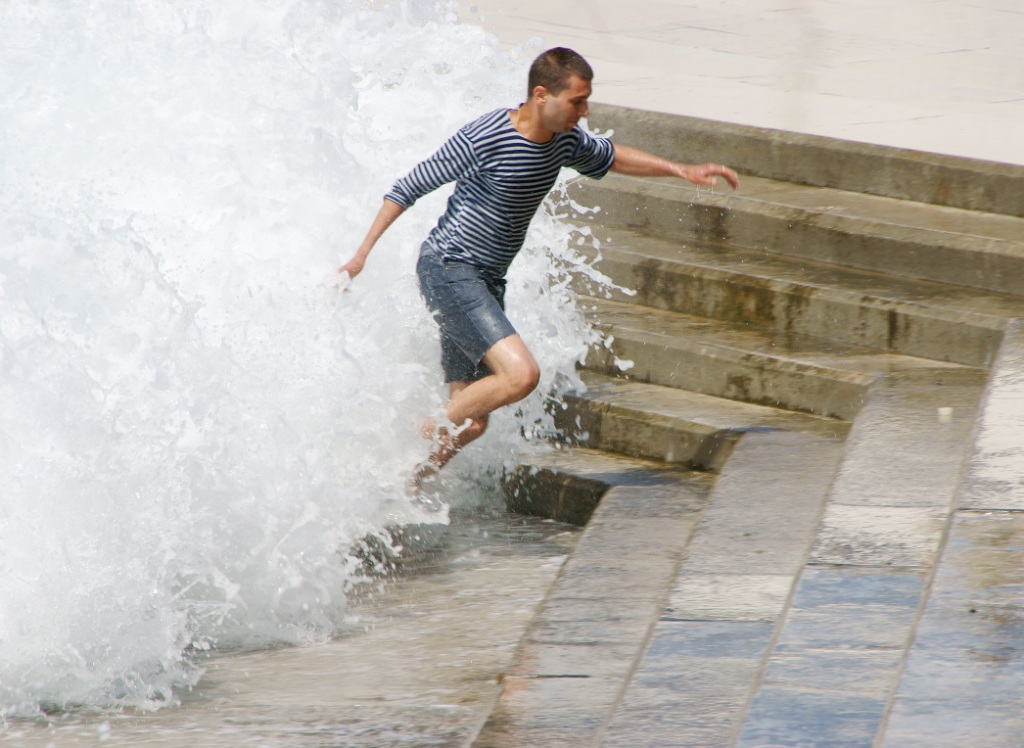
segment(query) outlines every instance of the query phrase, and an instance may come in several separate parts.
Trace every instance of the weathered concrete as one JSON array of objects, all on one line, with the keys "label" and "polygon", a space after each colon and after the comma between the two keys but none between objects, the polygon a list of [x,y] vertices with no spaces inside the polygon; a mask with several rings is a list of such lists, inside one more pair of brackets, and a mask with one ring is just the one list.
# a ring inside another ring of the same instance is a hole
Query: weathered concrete
[{"label": "weathered concrete", "polygon": [[612,175],[600,181],[580,180],[569,193],[584,205],[600,205],[602,220],[633,230],[687,242],[727,244],[852,267],[1012,294],[1024,294],[1024,218],[992,215],[959,209],[908,205],[894,198],[870,197],[835,191],[820,195],[817,189],[747,178],[738,194],[714,193],[677,183]]},{"label": "weathered concrete", "polygon": [[571,441],[595,448],[684,465],[704,470],[717,470],[724,464],[738,438],[748,431],[781,428],[797,428],[827,434],[844,434],[848,425],[842,421],[715,397],[664,386],[586,373],[582,378],[588,388],[586,395],[566,397],[567,408],[556,416],[556,421]]},{"label": "weathered concrete", "polygon": [[683,161],[715,161],[741,167],[744,173],[771,179],[932,204],[1024,217],[1024,195],[1018,187],[1024,178],[1024,167],[887,147],[783,131],[597,104],[592,106],[591,123],[603,131],[613,130],[617,141]]},{"label": "weathered concrete", "polygon": [[699,316],[730,323],[762,327],[789,336],[803,336],[974,366],[991,366],[999,347],[1008,319],[1024,316],[1024,300],[1017,296],[992,293],[784,257],[772,253],[719,246],[709,247],[666,240],[602,226],[597,233],[601,241],[600,269],[634,294],[616,293],[611,297],[617,301]]},{"label": "weathered concrete", "polygon": [[[720,472],[702,509],[683,498],[687,516],[664,517],[672,483],[661,483],[624,520],[605,521],[604,511],[626,511],[608,473],[597,478],[594,453],[559,455],[560,465],[517,470],[518,505],[545,506],[547,490],[595,513],[587,532],[619,534],[617,541],[581,545],[545,605],[546,615],[534,623],[478,745],[734,746],[1020,745],[1019,692],[1024,686],[1019,515],[1024,458],[1013,435],[1024,412],[1024,299],[1008,290],[1018,241],[994,236],[1021,219],[996,215],[988,239],[952,234],[951,209],[906,206],[909,220],[851,219],[850,232],[870,234],[864,251],[939,237],[954,259],[918,275],[955,279],[969,275],[974,288],[822,263],[849,260],[832,236],[801,234],[797,251],[764,252],[752,240],[778,206],[736,206],[740,199],[701,195],[702,204],[759,217],[737,233],[722,223],[687,233],[684,243],[616,228],[604,230],[600,269],[637,294],[587,302],[611,341],[588,359],[587,390],[571,398],[561,424],[585,444]],[[620,188],[628,196],[601,217],[650,230],[650,221],[634,212],[663,210],[668,223],[690,210],[678,195],[665,196],[649,185]],[[786,195],[806,224],[844,234],[814,204],[814,193],[763,184],[765,194]],[[633,501],[652,490],[634,480]],[[860,209],[886,197],[845,203]],[[989,217],[971,217],[966,225],[985,226]]]},{"label": "weathered concrete", "polygon": [[[586,364],[590,369],[631,379],[730,399],[851,420],[863,404],[874,377],[832,366],[805,363],[809,357],[839,354],[836,346],[824,340],[777,334],[770,330],[721,323],[713,324],[707,319],[596,299],[590,302],[596,325],[611,336],[611,345],[593,348]],[[877,354],[864,349],[863,354]]]},{"label": "weathered concrete", "polygon": [[880,745],[906,747],[945,745],[1019,746],[1024,739],[1024,712],[1020,709],[1024,674],[1024,520],[1020,475],[1024,468],[1024,449],[1019,438],[1024,399],[1024,326],[1012,324],[990,382],[974,445],[956,501],[959,510],[951,516],[946,545],[933,573],[933,582]]},{"label": "weathered concrete", "polygon": [[985,403],[983,416],[978,424],[975,446],[976,452],[969,466],[969,472],[961,504],[962,508],[1024,511],[1024,491],[1020,490],[1024,482],[1024,428],[1024,320],[1016,320],[1009,328],[1005,336],[1001,352],[993,368]]},{"label": "weathered concrete", "polygon": [[577,746],[595,743],[619,701],[675,577],[681,555],[705,505],[711,480],[707,475],[667,469],[648,463],[585,453],[577,456],[559,455],[545,457],[543,466],[551,473],[569,473],[586,480],[600,480],[609,488],[579,541],[577,551],[565,566],[524,638],[509,674],[503,679],[502,694],[474,745],[495,748],[531,746]]},{"label": "weathered concrete", "polygon": [[1021,593],[1024,588],[1024,517],[1018,512],[959,512],[955,518],[948,543],[898,689],[882,744],[896,747],[954,745],[1017,746],[1024,737],[1024,713],[1021,709],[1021,684],[1024,680],[1024,604]]}]

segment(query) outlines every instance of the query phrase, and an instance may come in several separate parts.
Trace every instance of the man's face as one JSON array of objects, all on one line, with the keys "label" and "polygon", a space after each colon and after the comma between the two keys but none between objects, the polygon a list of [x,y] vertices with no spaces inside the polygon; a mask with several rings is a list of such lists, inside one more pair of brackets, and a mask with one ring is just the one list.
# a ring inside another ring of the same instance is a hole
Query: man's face
[{"label": "man's face", "polygon": [[571,74],[568,86],[557,95],[553,95],[545,91],[542,109],[542,120],[546,128],[555,133],[566,133],[572,130],[581,119],[589,114],[588,100],[592,92],[591,83]]}]

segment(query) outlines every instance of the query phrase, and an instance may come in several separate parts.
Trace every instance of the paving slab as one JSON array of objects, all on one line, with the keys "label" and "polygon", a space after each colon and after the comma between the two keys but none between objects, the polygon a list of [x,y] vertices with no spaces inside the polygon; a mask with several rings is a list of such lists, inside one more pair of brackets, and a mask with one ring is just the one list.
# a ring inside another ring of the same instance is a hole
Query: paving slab
[{"label": "paving slab", "polygon": [[647,652],[604,735],[601,745],[631,748],[641,743],[646,746],[726,746],[740,713],[750,682],[755,678],[764,652],[771,638],[773,627],[771,623],[688,621],[662,621],[656,626]]},{"label": "paving slab", "polygon": [[768,665],[762,677],[763,687],[771,689],[776,687],[829,692],[860,694],[872,696],[887,693],[901,666],[903,654],[901,650],[890,651],[868,650],[814,650],[788,653],[775,657]]},{"label": "paving slab", "polygon": [[1024,432],[1024,321],[1018,320],[1007,330],[1000,354],[993,367],[982,415],[979,421],[976,439],[976,450],[968,469],[965,489],[960,500],[960,507],[976,509],[1002,509],[1024,511],[1024,440],[1020,437]]},{"label": "paving slab", "polygon": [[1024,514],[1017,512],[959,512],[954,519],[948,542],[893,705],[883,744],[889,746],[982,745],[1000,748],[1021,745],[1024,740],[1024,713],[1021,709],[1021,694],[1024,687]]},{"label": "paving slab", "polygon": [[928,579],[926,571],[921,569],[881,569],[876,567],[834,566],[812,566],[804,570],[775,647],[778,653],[796,653],[814,651],[890,650],[901,651],[906,645],[908,633],[914,625]]},{"label": "paving slab", "polygon": [[644,653],[600,745],[656,745],[725,746],[741,724],[745,708],[809,550],[843,446],[840,436],[779,431],[746,433],[738,443],[710,495]]},{"label": "paving slab", "polygon": [[985,393],[988,373],[983,369],[935,366],[925,369],[913,369],[887,374],[878,381],[849,435],[847,453],[832,491],[832,504],[856,506],[934,508],[947,513],[970,453],[970,444],[980,403]]},{"label": "paving slab", "polygon": [[800,432],[775,431],[747,433],[737,447],[714,487],[714,500],[702,514],[698,531],[692,539],[683,562],[682,571],[688,574],[734,574],[753,573],[793,577],[800,572],[817,528],[826,496],[843,453],[844,445],[842,436]]},{"label": "paving slab", "polygon": [[594,744],[601,732],[607,714],[617,702],[622,681],[617,678],[584,678],[562,677],[555,678],[510,676],[503,679],[501,696],[482,730],[473,743],[477,748],[523,748],[527,746],[558,748],[577,748],[582,745]]},{"label": "paving slab", "polygon": [[841,692],[817,692],[804,689],[775,686],[766,686],[758,693],[749,709],[739,738],[732,744],[738,748],[762,748],[780,746],[798,746],[802,748],[835,748],[839,746],[870,746],[881,723],[886,704],[885,697]]},{"label": "paving slab", "polygon": [[913,507],[885,507],[834,505],[827,508],[811,558],[811,563],[893,567],[929,567],[935,559],[949,513],[941,509]]},{"label": "paving slab", "polygon": [[791,575],[742,574],[716,574],[688,573],[678,581],[669,598],[663,614],[665,620],[691,620],[775,622],[784,610],[793,582]]}]

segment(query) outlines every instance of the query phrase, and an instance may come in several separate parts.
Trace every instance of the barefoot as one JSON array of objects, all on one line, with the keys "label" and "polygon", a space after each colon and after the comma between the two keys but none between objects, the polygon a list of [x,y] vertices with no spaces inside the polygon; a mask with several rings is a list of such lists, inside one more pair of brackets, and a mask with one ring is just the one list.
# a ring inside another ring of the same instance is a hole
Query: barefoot
[{"label": "barefoot", "polygon": [[406,492],[409,496],[414,497],[419,496],[423,489],[423,482],[438,474],[440,467],[428,459],[417,466],[412,474],[407,481],[406,486]]}]

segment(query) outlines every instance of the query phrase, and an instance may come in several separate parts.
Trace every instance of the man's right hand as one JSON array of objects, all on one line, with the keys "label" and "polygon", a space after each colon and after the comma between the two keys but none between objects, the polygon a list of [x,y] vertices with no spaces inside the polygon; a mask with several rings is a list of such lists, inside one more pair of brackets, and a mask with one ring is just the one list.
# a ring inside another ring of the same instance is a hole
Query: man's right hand
[{"label": "man's right hand", "polygon": [[355,278],[362,270],[365,264],[365,260],[357,256],[353,258],[343,265],[338,270],[338,274],[347,274],[350,280]]},{"label": "man's right hand", "polygon": [[[339,268],[339,287],[344,287],[362,271],[369,254],[380,237],[405,209],[389,199],[385,198],[381,207],[376,216],[366,237],[363,241],[355,255],[345,264]],[[348,277],[346,281],[343,277],[346,273]]]}]

